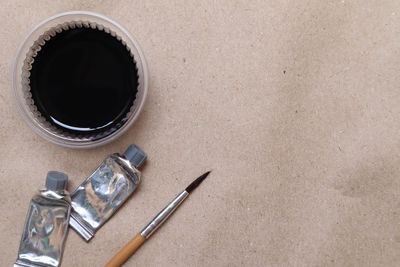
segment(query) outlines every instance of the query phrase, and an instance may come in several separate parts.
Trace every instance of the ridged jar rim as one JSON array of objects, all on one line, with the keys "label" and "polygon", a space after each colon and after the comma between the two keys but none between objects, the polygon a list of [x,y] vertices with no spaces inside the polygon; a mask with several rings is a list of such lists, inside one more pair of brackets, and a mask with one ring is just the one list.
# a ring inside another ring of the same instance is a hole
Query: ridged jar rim
[{"label": "ridged jar rim", "polygon": [[[129,129],[139,116],[143,108],[148,92],[148,80],[149,76],[146,61],[143,53],[136,39],[124,28],[118,23],[103,15],[97,13],[85,11],[72,11],[58,14],[47,19],[38,24],[27,36],[18,49],[14,62],[12,73],[12,91],[16,105],[20,114],[26,123],[38,134],[43,138],[51,142],[61,146],[77,149],[91,148],[103,145],[113,141],[119,137]],[[127,121],[119,128],[108,135],[98,139],[94,138],[77,137],[72,135],[66,135],[58,131],[51,127],[49,127],[33,113],[26,100],[26,86],[24,86],[24,65],[31,52],[33,45],[43,38],[43,34],[56,27],[62,27],[67,23],[72,22],[92,23],[103,26],[111,31],[121,38],[123,42],[131,53],[135,61],[138,72],[138,88],[136,98],[130,111],[127,116]]]}]

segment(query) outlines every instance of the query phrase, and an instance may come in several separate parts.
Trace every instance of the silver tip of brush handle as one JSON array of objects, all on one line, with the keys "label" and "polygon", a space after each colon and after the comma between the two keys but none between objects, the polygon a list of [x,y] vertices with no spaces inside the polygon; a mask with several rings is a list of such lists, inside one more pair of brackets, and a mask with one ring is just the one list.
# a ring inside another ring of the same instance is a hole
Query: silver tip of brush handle
[{"label": "silver tip of brush handle", "polygon": [[162,225],[163,223],[176,209],[186,198],[189,194],[188,192],[184,190],[177,196],[157,215],[154,218],[141,232],[141,236],[147,239],[158,229],[158,227]]}]

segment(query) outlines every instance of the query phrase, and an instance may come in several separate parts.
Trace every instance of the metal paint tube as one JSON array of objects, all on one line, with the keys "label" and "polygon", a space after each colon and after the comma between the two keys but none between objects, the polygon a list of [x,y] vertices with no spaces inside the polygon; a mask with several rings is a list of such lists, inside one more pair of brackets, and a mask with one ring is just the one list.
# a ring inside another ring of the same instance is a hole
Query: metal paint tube
[{"label": "metal paint tube", "polygon": [[113,154],[105,159],[95,172],[80,185],[71,195],[72,213],[71,211],[70,225],[81,237],[88,241],[93,237],[96,232],[117,210],[128,198],[138,186],[140,182],[140,172],[136,169],[146,160],[146,155],[141,149],[132,144],[123,155]]},{"label": "metal paint tube", "polygon": [[71,209],[69,193],[65,190],[67,185],[68,176],[61,172],[50,171],[47,175],[46,184],[46,188],[41,190],[32,197],[27,215],[19,249],[18,257],[13,267],[56,267],[60,265],[62,256],[64,243],[68,229],[68,223]]}]

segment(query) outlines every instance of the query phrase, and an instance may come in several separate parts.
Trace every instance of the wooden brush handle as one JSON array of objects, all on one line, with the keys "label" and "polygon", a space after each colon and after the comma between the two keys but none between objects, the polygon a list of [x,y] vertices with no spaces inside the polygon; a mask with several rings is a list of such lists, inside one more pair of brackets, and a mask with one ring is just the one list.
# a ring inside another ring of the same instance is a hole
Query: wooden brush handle
[{"label": "wooden brush handle", "polygon": [[119,267],[143,244],[146,239],[142,237],[140,233],[139,233],[131,240],[104,266],[107,267]]}]

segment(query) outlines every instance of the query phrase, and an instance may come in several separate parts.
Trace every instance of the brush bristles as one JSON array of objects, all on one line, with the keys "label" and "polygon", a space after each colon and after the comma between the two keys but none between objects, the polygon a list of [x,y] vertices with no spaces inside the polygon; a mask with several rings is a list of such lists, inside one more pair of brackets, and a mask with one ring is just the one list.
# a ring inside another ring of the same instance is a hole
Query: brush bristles
[{"label": "brush bristles", "polygon": [[211,171],[209,171],[205,173],[192,182],[185,190],[186,191],[189,193],[191,193],[204,179],[208,176]]}]

